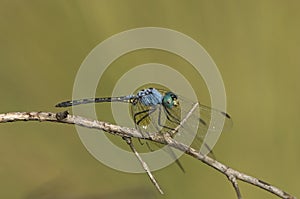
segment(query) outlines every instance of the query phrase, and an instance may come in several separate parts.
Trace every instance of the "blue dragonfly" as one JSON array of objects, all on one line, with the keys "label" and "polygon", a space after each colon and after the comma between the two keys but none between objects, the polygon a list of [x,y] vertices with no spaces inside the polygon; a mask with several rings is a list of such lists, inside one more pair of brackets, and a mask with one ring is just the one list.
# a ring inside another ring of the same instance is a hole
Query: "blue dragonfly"
[{"label": "blue dragonfly", "polygon": [[78,105],[91,103],[114,102],[122,102],[131,104],[130,108],[131,110],[131,116],[136,128],[144,135],[153,132],[168,133],[177,138],[182,142],[190,145],[197,150],[199,150],[203,144],[209,152],[212,150],[207,144],[202,142],[208,132],[214,132],[218,130],[222,130],[224,123],[224,128],[227,129],[231,127],[232,123],[231,117],[225,112],[194,102],[174,93],[174,92],[156,88],[148,88],[139,91],[135,94],[117,97],[113,97],[91,98],[67,101],[56,104],[56,107],[68,107]]}]

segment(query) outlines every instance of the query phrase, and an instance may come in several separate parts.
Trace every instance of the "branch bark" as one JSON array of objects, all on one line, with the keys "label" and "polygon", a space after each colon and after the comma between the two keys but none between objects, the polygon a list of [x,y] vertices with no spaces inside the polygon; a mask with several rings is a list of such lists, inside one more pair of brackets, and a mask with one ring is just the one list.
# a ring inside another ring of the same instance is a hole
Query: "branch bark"
[{"label": "branch bark", "polygon": [[297,199],[295,197],[278,188],[263,181],[257,178],[248,175],[233,169],[207,156],[201,154],[194,149],[186,145],[175,140],[170,136],[168,134],[152,133],[148,135],[141,135],[138,130],[133,128],[123,127],[105,122],[101,121],[93,120],[85,118],[79,116],[69,115],[68,112],[53,113],[51,112],[12,112],[8,113],[0,114],[0,123],[12,122],[21,121],[44,121],[62,123],[79,125],[79,126],[101,130],[121,137],[146,139],[155,142],[163,144],[167,144],[172,147],[181,151],[201,161],[207,165],[215,169],[225,175],[229,179],[233,186],[236,192],[238,199],[242,198],[238,185],[237,180],[240,180],[258,187],[276,195],[281,198],[286,199]]}]

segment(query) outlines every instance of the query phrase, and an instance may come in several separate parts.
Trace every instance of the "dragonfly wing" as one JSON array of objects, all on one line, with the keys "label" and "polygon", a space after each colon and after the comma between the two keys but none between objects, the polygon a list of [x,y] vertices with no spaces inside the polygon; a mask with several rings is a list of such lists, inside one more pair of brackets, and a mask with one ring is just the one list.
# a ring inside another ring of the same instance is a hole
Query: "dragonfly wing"
[{"label": "dragonfly wing", "polygon": [[179,102],[179,106],[174,109],[169,110],[170,114],[177,116],[181,122],[181,125],[175,138],[184,143],[190,145],[197,150],[200,150],[203,146],[207,152],[211,151],[213,145],[206,142],[204,144],[204,140],[212,135],[220,135],[221,131],[230,129],[232,125],[232,121],[229,115],[222,111],[205,106],[191,101],[180,96],[178,96]]},{"label": "dragonfly wing", "polygon": [[[172,108],[165,107],[161,104],[157,104],[156,106],[146,106],[138,102],[131,106],[132,118],[134,119],[136,127],[142,134],[156,132],[165,133],[169,131],[172,135],[175,131],[174,138],[177,140],[198,150],[204,147],[205,152],[206,154],[211,151],[216,139],[217,139],[222,131],[230,129],[232,125],[232,121],[229,115],[224,112],[192,101],[181,96],[178,96],[179,105],[171,107]],[[168,91],[159,90],[163,95]]]},{"label": "dragonfly wing", "polygon": [[130,108],[131,108],[131,116],[134,122],[136,129],[138,129],[143,135],[148,134],[154,133],[155,132],[159,132],[161,128],[158,123],[159,111],[161,105],[151,106],[146,106],[141,103],[142,102],[137,102],[136,104],[132,104]]}]

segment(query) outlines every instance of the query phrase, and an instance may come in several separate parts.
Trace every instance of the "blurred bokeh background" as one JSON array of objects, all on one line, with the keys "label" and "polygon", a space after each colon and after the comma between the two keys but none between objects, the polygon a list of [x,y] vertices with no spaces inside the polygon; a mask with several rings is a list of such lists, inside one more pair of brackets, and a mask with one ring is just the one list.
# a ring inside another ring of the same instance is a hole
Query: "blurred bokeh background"
[{"label": "blurred bokeh background", "polygon": [[[74,79],[82,61],[97,44],[115,34],[132,28],[152,26],[174,29],[190,36],[202,45],[215,61],[223,77],[227,93],[228,112],[233,116],[234,125],[230,132],[222,135],[214,150],[218,160],[236,169],[264,180],[296,196],[300,196],[299,183],[300,141],[300,104],[300,61],[299,57],[300,47],[300,3],[296,1],[163,1],[141,1],[135,0],[115,1],[72,1],[68,0],[40,1],[36,0],[18,1],[0,0],[0,86],[1,90],[0,113],[15,111],[59,111],[54,106],[58,101],[71,98]],[[0,198],[22,199],[65,198],[178,198],[235,198],[234,190],[224,176],[190,157],[184,156],[180,159],[187,172],[183,174],[174,164],[154,174],[167,195],[160,196],[145,174],[132,174],[119,172],[103,165],[91,156],[80,141],[74,126],[51,123],[27,122],[0,124]],[[161,62],[176,67],[181,63],[176,56],[157,51],[153,52],[145,51],[123,57],[116,61],[107,78],[106,85],[101,87],[103,95],[109,95],[112,91],[116,78],[122,76],[122,66],[127,67],[150,62]],[[244,198],[278,198],[273,195],[250,185],[241,182],[240,187]],[[103,111],[110,111],[105,106]]]}]

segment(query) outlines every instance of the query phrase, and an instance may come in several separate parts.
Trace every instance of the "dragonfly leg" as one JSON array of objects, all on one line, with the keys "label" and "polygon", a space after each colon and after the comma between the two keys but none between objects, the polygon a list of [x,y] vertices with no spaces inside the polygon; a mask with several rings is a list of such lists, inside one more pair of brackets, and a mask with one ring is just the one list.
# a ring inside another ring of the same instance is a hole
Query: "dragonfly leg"
[{"label": "dragonfly leg", "polygon": [[[161,105],[159,108],[158,121],[158,125],[163,128],[170,130],[175,130],[173,128],[163,125],[161,121]],[[168,120],[169,120],[167,115],[166,115]]]},{"label": "dragonfly leg", "polygon": [[[140,128],[139,124],[145,119],[151,115],[153,113],[154,113],[157,108],[151,108],[153,109],[149,109],[139,112],[135,114],[134,115],[134,122],[137,129],[139,129],[140,132],[143,132],[140,129]],[[137,121],[137,116],[141,115],[141,114],[145,113],[148,112],[148,114],[146,114],[141,118]],[[148,142],[146,142],[147,147],[150,151],[154,151],[150,146]],[[141,145],[145,144],[140,140],[142,139],[138,139]]]},{"label": "dragonfly leg", "polygon": [[[134,115],[134,120],[135,124],[139,125],[142,121],[153,113],[156,109],[157,108],[154,108],[150,109],[144,110],[135,114]],[[148,114],[146,114],[141,118],[137,121],[137,116],[141,115],[141,114],[145,113],[148,112]]]},{"label": "dragonfly leg", "polygon": [[[169,110],[165,107],[164,108],[165,113],[166,111],[166,115],[168,119],[168,120],[179,125],[180,123],[180,119],[177,118],[171,114]],[[174,120],[171,120],[172,117]]]},{"label": "dragonfly leg", "polygon": [[[181,163],[177,157],[175,153],[172,149],[172,148],[167,145],[164,147],[164,151],[168,153],[172,159],[174,159],[177,165],[181,170],[184,174],[185,172],[185,170]],[[169,127],[166,126],[161,124],[161,105],[159,108],[158,122],[158,126],[159,124],[160,126],[169,130],[174,130],[173,128]],[[168,121],[169,119],[167,115]]]},{"label": "dragonfly leg", "polygon": [[[138,129],[140,133],[144,136],[142,132],[143,132],[140,128],[139,124],[146,118],[156,110],[156,108],[152,108],[154,109],[149,109],[141,111],[137,113],[133,114],[134,121],[136,129]],[[138,121],[137,118],[138,116],[144,113],[147,113],[148,111],[148,114],[146,114],[140,118]],[[139,142],[142,144],[143,144],[140,139],[139,138]],[[149,137],[149,132],[147,132],[147,133]]]}]

